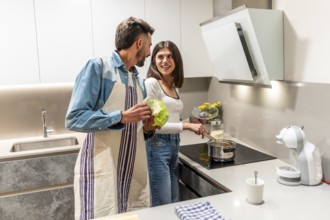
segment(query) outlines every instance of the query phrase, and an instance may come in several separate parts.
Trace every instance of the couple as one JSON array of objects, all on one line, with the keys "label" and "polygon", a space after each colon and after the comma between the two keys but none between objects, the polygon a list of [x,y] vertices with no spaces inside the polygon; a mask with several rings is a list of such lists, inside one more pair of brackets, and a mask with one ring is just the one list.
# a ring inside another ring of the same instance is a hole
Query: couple
[{"label": "couple", "polygon": [[[146,58],[150,55],[151,39],[154,29],[146,22],[141,19],[130,17],[119,23],[116,32],[115,43],[116,49],[110,57],[95,58],[88,61],[77,77],[66,117],[66,127],[71,130],[88,133],[76,161],[74,184],[75,206],[75,219],[90,219],[143,208],[150,206],[150,197],[154,206],[178,201],[178,169],[179,133],[184,130],[189,130],[203,136],[205,132],[203,125],[199,123],[188,123],[180,122],[180,114],[183,108],[177,89],[181,87],[184,79],[182,59],[179,51],[175,44],[169,41],[162,41],[155,45],[151,58],[151,64],[145,81],[139,76],[135,66],[143,66]],[[161,128],[151,126],[153,122],[150,108],[141,101],[147,96],[153,99],[162,100],[167,106],[170,116],[168,122]]]}]

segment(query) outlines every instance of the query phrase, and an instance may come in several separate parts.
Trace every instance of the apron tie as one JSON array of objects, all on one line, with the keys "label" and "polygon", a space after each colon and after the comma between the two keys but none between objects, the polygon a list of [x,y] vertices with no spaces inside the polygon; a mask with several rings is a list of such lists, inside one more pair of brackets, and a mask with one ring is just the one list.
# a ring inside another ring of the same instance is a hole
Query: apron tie
[{"label": "apron tie", "polygon": [[[134,166],[136,151],[137,127],[137,123],[127,123],[122,133],[119,153],[118,160],[117,165],[118,163],[117,172],[117,189],[119,189],[117,193],[118,203],[118,213],[126,212],[127,208],[128,197]],[[129,109],[137,103],[137,95],[135,87],[125,85],[127,90],[125,100],[125,109]]]}]

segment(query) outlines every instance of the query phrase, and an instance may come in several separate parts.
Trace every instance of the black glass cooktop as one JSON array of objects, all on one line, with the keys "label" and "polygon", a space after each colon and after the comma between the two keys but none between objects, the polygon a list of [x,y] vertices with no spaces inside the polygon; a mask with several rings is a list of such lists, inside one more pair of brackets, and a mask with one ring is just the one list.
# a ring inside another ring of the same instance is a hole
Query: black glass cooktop
[{"label": "black glass cooktop", "polygon": [[230,162],[218,162],[211,160],[208,156],[208,147],[206,143],[199,144],[195,144],[183,146],[180,147],[180,153],[184,155],[208,169],[212,169],[232,166],[250,163],[254,162],[258,162],[267,160],[276,159],[276,157],[266,154],[237,143],[236,145],[235,154],[234,160]]}]

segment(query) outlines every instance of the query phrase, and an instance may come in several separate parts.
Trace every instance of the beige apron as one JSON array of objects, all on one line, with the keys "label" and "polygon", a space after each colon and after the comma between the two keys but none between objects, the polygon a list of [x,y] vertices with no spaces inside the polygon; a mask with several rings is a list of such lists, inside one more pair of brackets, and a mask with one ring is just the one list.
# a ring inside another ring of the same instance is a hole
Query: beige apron
[{"label": "beige apron", "polygon": [[[84,220],[94,218],[130,211],[150,206],[150,200],[146,152],[142,126],[142,122],[137,123],[125,124],[125,129],[121,130],[117,130],[94,132],[88,133],[83,146],[79,153],[75,168],[74,188],[75,200],[75,219],[80,219]],[[110,112],[114,110],[125,110],[136,104],[142,102],[143,96],[140,88],[132,77],[132,73],[128,74],[130,85],[123,84],[120,79],[120,75],[117,72],[117,81],[112,91],[103,108],[103,112]]]}]

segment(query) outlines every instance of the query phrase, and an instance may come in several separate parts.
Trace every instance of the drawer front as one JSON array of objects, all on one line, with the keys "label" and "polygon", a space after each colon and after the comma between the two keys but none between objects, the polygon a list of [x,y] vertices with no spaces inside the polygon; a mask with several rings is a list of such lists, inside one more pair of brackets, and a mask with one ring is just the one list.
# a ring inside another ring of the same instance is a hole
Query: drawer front
[{"label": "drawer front", "polygon": [[74,176],[74,168],[78,153],[74,153],[72,154],[68,154],[25,159],[21,159],[4,162],[0,162],[0,185],[1,187],[0,194],[16,193],[21,191],[39,189],[37,188],[53,187],[59,185],[72,185]]},{"label": "drawer front", "polygon": [[217,185],[213,183],[204,176],[192,169],[187,165],[180,162],[179,167],[179,178],[181,182],[182,182],[193,191],[201,197],[209,196],[224,193],[229,191],[219,185]]}]

